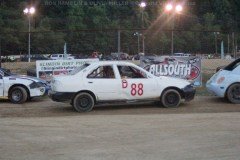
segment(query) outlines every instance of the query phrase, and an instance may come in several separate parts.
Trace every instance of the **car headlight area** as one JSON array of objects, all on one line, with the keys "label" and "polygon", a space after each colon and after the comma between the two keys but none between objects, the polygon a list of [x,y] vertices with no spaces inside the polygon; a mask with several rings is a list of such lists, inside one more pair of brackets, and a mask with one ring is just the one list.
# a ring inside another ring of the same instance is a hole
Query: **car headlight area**
[{"label": "car headlight area", "polygon": [[45,87],[48,86],[44,83],[40,82],[34,82],[29,85],[30,89],[41,88],[41,87]]}]

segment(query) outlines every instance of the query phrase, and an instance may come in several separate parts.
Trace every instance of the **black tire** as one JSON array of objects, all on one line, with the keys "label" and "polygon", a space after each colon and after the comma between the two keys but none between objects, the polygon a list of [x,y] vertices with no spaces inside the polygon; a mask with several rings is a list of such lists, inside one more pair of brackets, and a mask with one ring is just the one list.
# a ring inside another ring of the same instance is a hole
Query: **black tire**
[{"label": "black tire", "polygon": [[28,97],[28,95],[26,89],[20,86],[19,86],[12,88],[9,94],[9,98],[12,103],[17,104],[21,104],[27,101]]},{"label": "black tire", "polygon": [[169,89],[165,91],[164,92],[161,97],[161,102],[164,107],[169,108],[175,108],[179,107],[179,106],[181,102],[181,96],[179,92],[177,90],[173,89]]},{"label": "black tire", "polygon": [[77,94],[73,100],[73,105],[74,109],[78,112],[89,112],[93,109],[95,102],[94,103],[94,98],[88,93],[82,92],[84,93],[81,93]]},{"label": "black tire", "polygon": [[228,100],[232,103],[236,104],[240,104],[240,84],[237,83],[232,85],[228,88],[227,93],[226,95]]},{"label": "black tire", "polygon": [[32,97],[28,96],[27,101],[30,102],[32,101],[34,97]]}]

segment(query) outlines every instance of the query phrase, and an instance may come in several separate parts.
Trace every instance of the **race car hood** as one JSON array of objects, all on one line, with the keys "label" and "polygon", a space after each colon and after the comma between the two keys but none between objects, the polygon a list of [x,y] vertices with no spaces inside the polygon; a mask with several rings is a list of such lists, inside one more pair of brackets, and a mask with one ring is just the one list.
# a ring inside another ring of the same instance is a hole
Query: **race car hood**
[{"label": "race car hood", "polygon": [[22,75],[12,75],[7,78],[12,79],[23,79],[32,81],[37,82],[48,83],[46,81],[39,78],[30,76]]}]

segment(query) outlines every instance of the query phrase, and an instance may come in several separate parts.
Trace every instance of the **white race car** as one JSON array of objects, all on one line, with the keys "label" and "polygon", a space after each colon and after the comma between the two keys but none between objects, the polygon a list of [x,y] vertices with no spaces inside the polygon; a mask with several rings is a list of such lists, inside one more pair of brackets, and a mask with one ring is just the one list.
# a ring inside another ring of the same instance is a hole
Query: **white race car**
[{"label": "white race car", "polygon": [[230,102],[239,104],[240,102],[240,59],[238,59],[236,60],[228,65],[229,66],[224,67],[214,74],[207,83],[206,86],[209,92],[219,97],[226,98],[227,98]]},{"label": "white race car", "polygon": [[52,90],[49,92],[49,96],[55,101],[60,102],[70,102],[77,112],[91,111],[95,104],[110,102],[125,102],[129,103],[139,101],[144,101],[148,100],[155,101],[159,101],[166,107],[178,107],[182,99],[189,101],[195,98],[195,89],[188,81],[180,79],[167,77],[157,77],[134,64],[126,62],[107,61],[109,62],[95,62],[90,64],[86,64],[70,73],[70,75],[64,76],[56,76],[52,78],[51,85]]},{"label": "white race car", "polygon": [[24,76],[13,74],[8,70],[1,68],[0,69],[0,98],[5,99],[10,99],[12,103],[14,103],[18,104],[26,102],[28,100],[29,100],[34,97],[42,96],[44,95],[47,88],[48,88],[46,82],[37,78],[26,76]]}]

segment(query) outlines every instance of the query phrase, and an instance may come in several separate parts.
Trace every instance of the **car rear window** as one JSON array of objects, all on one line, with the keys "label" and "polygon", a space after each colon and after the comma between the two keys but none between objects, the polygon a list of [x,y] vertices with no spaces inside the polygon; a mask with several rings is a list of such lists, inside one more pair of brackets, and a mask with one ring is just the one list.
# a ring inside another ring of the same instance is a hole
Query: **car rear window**
[{"label": "car rear window", "polygon": [[238,59],[236,60],[228,65],[228,66],[225,67],[224,70],[232,71],[233,70],[240,65],[240,59]]}]

